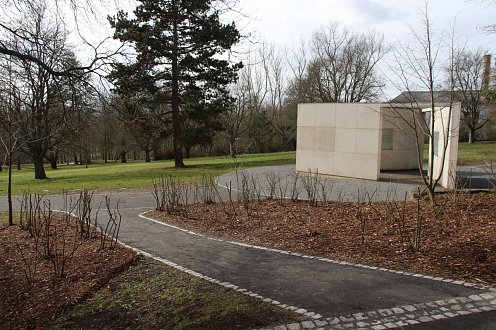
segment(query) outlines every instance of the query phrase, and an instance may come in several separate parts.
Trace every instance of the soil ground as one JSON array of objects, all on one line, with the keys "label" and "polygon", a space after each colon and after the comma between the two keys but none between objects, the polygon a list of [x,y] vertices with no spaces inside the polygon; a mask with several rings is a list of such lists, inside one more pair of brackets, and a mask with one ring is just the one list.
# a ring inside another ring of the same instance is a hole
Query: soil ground
[{"label": "soil ground", "polygon": [[138,257],[133,251],[117,246],[113,249],[100,247],[100,236],[81,240],[73,219],[68,223],[66,217],[56,215],[51,223],[50,236],[51,255],[45,253],[44,234],[46,227],[40,227],[40,234],[38,241],[26,230],[21,229],[19,225],[8,226],[4,223],[0,224],[0,294],[2,298],[0,302],[0,328],[6,329],[29,328],[40,328],[48,321],[70,307],[89,297],[110,279],[136,261]]},{"label": "soil ground", "polygon": [[0,309],[0,329],[19,329],[42,328],[65,329],[97,328],[114,329],[227,329],[259,327],[299,321],[301,316],[231,290],[214,285],[180,272],[153,260],[140,257],[131,250],[117,245],[110,250],[108,238],[105,247],[101,247],[101,237],[96,231],[91,238],[81,240],[75,219],[60,215],[54,216],[50,224],[51,255],[46,253],[45,222],[40,221],[39,235],[33,235],[18,225],[8,226],[0,213]]},{"label": "soil ground", "polygon": [[496,193],[459,193],[437,195],[437,206],[432,207],[427,199],[414,200],[405,202],[349,203],[330,202],[313,204],[306,201],[278,200],[260,200],[247,203],[235,202],[181,206],[171,213],[152,211],[147,215],[191,230],[219,237],[229,237],[238,241],[346,261],[398,269],[492,285],[496,285]]}]

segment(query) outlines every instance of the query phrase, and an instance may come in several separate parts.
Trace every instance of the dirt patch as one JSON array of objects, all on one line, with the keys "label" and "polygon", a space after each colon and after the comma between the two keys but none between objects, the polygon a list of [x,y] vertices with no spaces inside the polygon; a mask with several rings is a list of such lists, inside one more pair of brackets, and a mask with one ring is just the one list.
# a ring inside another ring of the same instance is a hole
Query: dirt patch
[{"label": "dirt patch", "polygon": [[220,237],[228,237],[238,241],[346,261],[412,271],[432,275],[496,285],[496,194],[491,193],[439,195],[436,207],[431,206],[427,200],[401,202],[357,203],[330,202],[313,205],[307,201],[273,200],[252,201],[248,206],[238,202],[214,204],[197,204],[179,208],[172,214],[156,211],[148,212],[149,216],[192,230]]},{"label": "dirt patch", "polygon": [[4,329],[36,328],[41,327],[48,321],[79,302],[90,296],[110,279],[136,261],[139,257],[131,250],[118,246],[113,249],[100,249],[100,237],[96,236],[92,238],[81,240],[77,230],[76,222],[73,218],[69,223],[66,216],[54,216],[51,223],[52,229],[57,229],[56,235],[51,231],[51,239],[52,252],[57,251],[52,257],[47,257],[41,239],[37,241],[28,231],[21,229],[18,225],[10,226],[0,224],[0,294],[2,298],[0,302],[0,327]]}]

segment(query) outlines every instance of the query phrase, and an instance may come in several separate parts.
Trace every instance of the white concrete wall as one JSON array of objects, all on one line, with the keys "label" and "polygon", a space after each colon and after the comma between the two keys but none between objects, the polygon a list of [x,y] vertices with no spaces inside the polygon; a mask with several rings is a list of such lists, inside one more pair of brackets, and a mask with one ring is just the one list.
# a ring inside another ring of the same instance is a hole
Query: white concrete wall
[{"label": "white concrete wall", "polygon": [[[441,175],[440,185],[446,188],[451,189],[456,188],[456,171],[458,148],[460,117],[461,107],[459,102],[450,107],[436,108],[435,117],[434,132],[439,132],[438,153],[433,159],[434,165],[433,178],[436,179]],[[447,142],[445,155],[443,152],[444,146],[446,142]],[[443,163],[443,154],[445,158]],[[431,148],[434,146],[428,146]]]},{"label": "white concrete wall", "polygon": [[381,149],[380,110],[380,104],[302,104],[298,105],[296,170],[303,172],[318,172],[322,174],[375,180],[379,178],[380,153]]},{"label": "white concrete wall", "polygon": [[[381,161],[380,170],[398,170],[417,169],[419,168],[417,143],[416,140],[419,139],[420,151],[420,155],[422,155],[423,139],[423,134],[417,135],[413,126],[412,115],[416,115],[419,119],[422,114],[420,109],[416,110],[386,107],[381,107],[381,115],[382,129],[389,129],[393,130],[393,140],[392,149],[387,150],[382,148],[381,153]],[[381,146],[383,141],[381,139]]]},{"label": "white concrete wall", "polygon": [[[296,170],[302,172],[317,172],[321,174],[377,180],[379,179],[380,170],[411,169],[418,168],[418,154],[415,142],[416,137],[413,128],[409,127],[408,121],[412,115],[411,109],[400,110],[391,108],[386,104],[367,104],[356,103],[352,104],[300,104],[298,108]],[[441,108],[436,112],[435,131],[439,132],[439,155],[434,157],[434,178],[442,174],[440,184],[444,187],[451,189],[455,187],[460,115],[460,104],[456,104],[451,108]],[[382,150],[382,128],[394,129],[394,134],[392,150]],[[442,146],[448,138],[445,162],[440,161],[443,155]],[[423,143],[423,136],[418,135],[419,141]],[[450,129],[446,129],[449,123]],[[418,116],[422,115],[419,110]]]}]

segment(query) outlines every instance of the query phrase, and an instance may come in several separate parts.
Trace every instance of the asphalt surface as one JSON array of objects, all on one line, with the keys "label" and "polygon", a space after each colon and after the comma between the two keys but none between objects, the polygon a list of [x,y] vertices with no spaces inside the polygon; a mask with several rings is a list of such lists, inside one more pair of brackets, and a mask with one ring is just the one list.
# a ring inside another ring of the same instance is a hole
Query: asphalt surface
[{"label": "asphalt surface", "polygon": [[[356,179],[350,178],[322,176],[315,177],[296,174],[295,165],[284,165],[242,170],[223,175],[218,180],[219,185],[239,191],[247,185],[251,187],[256,186],[261,195],[289,198],[296,196],[300,199],[310,199],[312,190],[316,190],[317,198],[322,199],[341,201],[380,201],[409,199],[423,186],[417,171],[397,171],[381,173],[381,181]],[[496,187],[496,168],[492,169],[488,166],[459,166],[457,169],[459,189],[491,189]]]},{"label": "asphalt surface", "polygon": [[[109,194],[113,204],[119,202],[119,208],[123,217],[119,239],[130,246],[223,282],[228,282],[237,286],[288,305],[296,306],[326,317],[332,317],[405,305],[443,300],[487,292],[487,289],[479,289],[435,280],[342,264],[235,244],[224,240],[215,240],[189,233],[142,218],[140,214],[155,207],[152,193],[119,191]],[[496,329],[496,312],[484,312],[425,323],[412,327],[416,329]],[[54,209],[63,207],[64,203],[61,196],[48,196]],[[5,197],[0,197],[0,210],[5,210],[7,206]],[[228,190],[219,188],[219,195],[225,198]],[[103,195],[94,195],[94,203],[103,200]],[[226,175],[219,179],[219,184],[225,184]],[[281,167],[271,169],[283,175]],[[259,178],[261,172],[253,171]],[[301,196],[306,192],[300,191]]]}]

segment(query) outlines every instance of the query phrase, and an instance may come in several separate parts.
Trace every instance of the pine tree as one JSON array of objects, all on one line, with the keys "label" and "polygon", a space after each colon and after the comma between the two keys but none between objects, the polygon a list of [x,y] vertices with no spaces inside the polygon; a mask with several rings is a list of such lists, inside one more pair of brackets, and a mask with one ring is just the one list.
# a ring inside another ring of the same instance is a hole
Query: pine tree
[{"label": "pine tree", "polygon": [[114,39],[133,43],[137,54],[135,63],[120,65],[114,68],[113,76],[124,78],[124,72],[146,77],[148,83],[140,86],[170,102],[172,117],[173,146],[175,155],[175,167],[183,167],[181,120],[180,111],[184,92],[192,88],[201,88],[206,99],[215,98],[224,91],[227,85],[235,80],[241,63],[232,65],[229,61],[222,59],[219,55],[229,50],[240,39],[240,35],[234,23],[228,24],[221,23],[219,10],[215,8],[216,1],[180,0],[141,0],[134,12],[134,18],[129,18],[127,14],[120,10],[116,16],[108,19],[115,30]]}]

